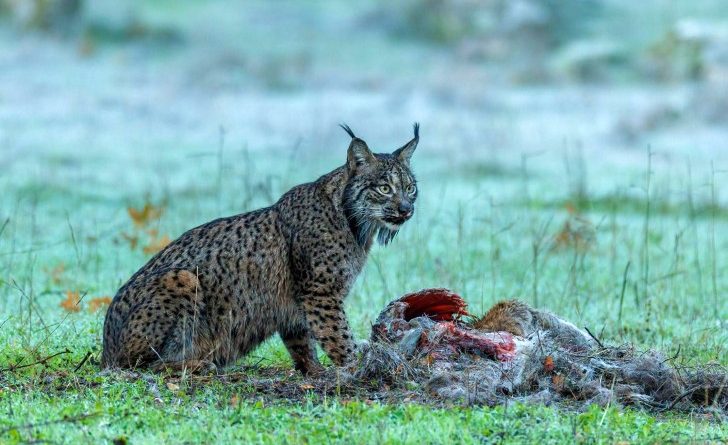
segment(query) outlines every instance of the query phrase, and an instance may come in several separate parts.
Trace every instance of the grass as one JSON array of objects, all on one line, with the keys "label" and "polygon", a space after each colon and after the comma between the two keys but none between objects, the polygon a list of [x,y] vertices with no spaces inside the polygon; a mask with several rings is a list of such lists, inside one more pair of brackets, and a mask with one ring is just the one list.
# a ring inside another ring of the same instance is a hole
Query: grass
[{"label": "grass", "polygon": [[[591,407],[586,413],[539,406],[466,407],[446,406],[436,408],[406,403],[388,404],[342,395],[327,396],[313,391],[294,401],[260,392],[244,382],[198,382],[161,376],[133,377],[100,373],[97,365],[104,311],[88,312],[91,299],[110,295],[150,256],[141,250],[165,234],[172,237],[213,217],[264,205],[293,183],[312,178],[339,163],[334,157],[312,154],[277,156],[233,151],[222,154],[223,144],[197,165],[209,173],[200,179],[162,188],[163,175],[144,179],[152,184],[146,193],[125,192],[98,175],[79,187],[57,180],[78,168],[76,163],[56,167],[58,178],[18,174],[10,177],[2,201],[0,309],[0,442],[43,441],[66,443],[222,442],[299,443],[484,443],[610,443],[621,442],[648,443],[721,441],[728,437],[726,426],[710,416],[660,416],[628,409]],[[569,194],[545,192],[551,183],[547,174],[503,176],[471,169],[464,179],[446,174],[436,156],[417,154],[414,168],[428,173],[420,175],[421,195],[417,215],[389,249],[376,248],[348,300],[348,312],[358,337],[367,337],[370,324],[387,301],[406,292],[427,287],[446,286],[465,296],[474,312],[482,312],[500,298],[518,297],[552,310],[595,332],[607,343],[633,342],[641,347],[656,347],[672,355],[680,348],[679,363],[728,362],[726,351],[728,304],[713,295],[724,295],[728,283],[724,278],[728,220],[715,198],[716,186],[695,186],[682,202],[663,202],[658,191],[627,199],[590,197],[588,183],[579,187],[579,207],[568,210]],[[283,369],[269,378],[306,382],[294,372],[279,339],[268,342],[230,372]],[[581,246],[558,240],[566,225],[577,218],[594,239]],[[136,226],[125,207],[141,208],[148,202],[162,211]],[[67,291],[77,291],[81,300],[78,313],[60,309]],[[651,167],[651,187],[661,183],[661,170]],[[498,196],[482,191],[493,180],[498,184]],[[310,167],[296,170],[300,155]],[[613,179],[615,191],[626,186]],[[645,177],[638,167],[634,177]]]},{"label": "grass", "polygon": [[612,408],[602,410],[595,407],[583,413],[575,413],[565,417],[554,409],[518,405],[485,409],[461,408],[435,409],[417,405],[384,405],[362,401],[332,400],[312,400],[295,404],[284,403],[268,404],[262,401],[229,402],[234,398],[234,389],[220,385],[197,391],[192,395],[161,389],[159,398],[151,400],[146,382],[136,384],[102,383],[98,388],[83,392],[74,406],[59,413],[57,409],[48,409],[48,405],[68,403],[66,393],[34,394],[26,399],[26,405],[16,410],[27,419],[56,419],[67,415],[67,420],[42,427],[18,428],[5,433],[7,437],[21,439],[31,436],[39,440],[56,440],[60,437],[74,443],[104,439],[110,441],[127,439],[131,443],[146,441],[164,443],[185,441],[190,443],[209,442],[229,443],[233,441],[263,443],[531,443],[538,441],[548,443],[614,443],[620,441],[639,443],[663,443],[669,441],[700,441],[720,439],[720,431],[683,419],[664,419],[659,421],[644,414]]}]

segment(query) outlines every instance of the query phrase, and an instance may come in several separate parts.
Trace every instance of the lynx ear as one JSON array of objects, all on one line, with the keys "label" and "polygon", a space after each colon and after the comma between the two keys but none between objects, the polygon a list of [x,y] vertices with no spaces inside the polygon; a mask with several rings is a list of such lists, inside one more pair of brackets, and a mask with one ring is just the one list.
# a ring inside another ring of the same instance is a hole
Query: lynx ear
[{"label": "lynx ear", "polygon": [[347,163],[349,170],[353,171],[359,168],[371,165],[376,162],[376,158],[368,147],[365,141],[355,136],[352,130],[345,124],[339,125],[353,138],[349,146],[347,156]]},{"label": "lynx ear", "polygon": [[410,159],[416,148],[419,140],[419,124],[414,122],[414,137],[406,144],[400,148],[396,150],[393,154],[399,161],[405,164],[409,164]]},{"label": "lynx ear", "polygon": [[349,145],[347,156],[347,163],[350,170],[354,170],[373,165],[377,160],[364,141],[358,138],[354,138]]}]

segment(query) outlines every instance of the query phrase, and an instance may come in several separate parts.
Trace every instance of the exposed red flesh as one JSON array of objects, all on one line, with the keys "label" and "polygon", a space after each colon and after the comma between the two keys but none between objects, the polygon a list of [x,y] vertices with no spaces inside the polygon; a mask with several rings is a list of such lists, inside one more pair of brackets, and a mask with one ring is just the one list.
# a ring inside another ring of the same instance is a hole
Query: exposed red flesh
[{"label": "exposed red flesh", "polygon": [[516,344],[511,334],[504,332],[486,333],[470,329],[456,320],[460,316],[469,315],[466,309],[467,303],[458,295],[446,289],[426,289],[418,292],[407,294],[389,304],[372,327],[374,339],[383,339],[394,342],[400,341],[412,327],[409,321],[417,317],[427,316],[437,323],[427,332],[423,332],[417,342],[417,348],[424,350],[432,357],[438,360],[450,360],[453,356],[466,352],[481,355],[504,362],[512,360],[516,353]]},{"label": "exposed red flesh", "polygon": [[451,321],[457,316],[469,315],[466,310],[467,304],[460,296],[446,289],[427,289],[417,292],[408,294],[400,298],[398,301],[408,304],[403,316],[407,321],[420,316],[427,316],[436,321]]},{"label": "exposed red flesh", "polygon": [[502,361],[509,361],[515,356],[516,350],[516,345],[514,340],[512,334],[506,332],[478,333],[463,329],[451,322],[447,323],[441,323],[446,330],[446,337],[447,343],[458,346],[462,350],[474,352],[479,351],[492,358]]}]

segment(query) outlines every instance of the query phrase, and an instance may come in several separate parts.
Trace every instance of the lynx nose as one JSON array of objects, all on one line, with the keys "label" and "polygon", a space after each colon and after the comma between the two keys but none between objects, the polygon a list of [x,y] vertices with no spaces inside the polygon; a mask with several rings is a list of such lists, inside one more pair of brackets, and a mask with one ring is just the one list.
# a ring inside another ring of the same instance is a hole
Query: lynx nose
[{"label": "lynx nose", "polygon": [[400,215],[405,218],[409,218],[412,214],[414,209],[413,205],[409,202],[407,201],[403,201],[399,204],[398,208]]}]

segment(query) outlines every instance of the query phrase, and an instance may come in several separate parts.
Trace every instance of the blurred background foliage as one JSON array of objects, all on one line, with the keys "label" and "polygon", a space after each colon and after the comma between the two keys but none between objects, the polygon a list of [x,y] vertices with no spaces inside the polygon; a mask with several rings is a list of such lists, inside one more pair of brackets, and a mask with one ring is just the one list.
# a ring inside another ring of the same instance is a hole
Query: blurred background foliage
[{"label": "blurred background foliage", "polygon": [[[583,81],[622,79],[664,81],[713,79],[725,74],[728,9],[721,0],[650,0],[638,3],[622,0],[407,0],[393,2],[371,0],[354,6],[343,3],[317,1],[304,6],[281,1],[273,7],[285,15],[287,6],[295,6],[294,10],[308,9],[312,14],[326,10],[335,14],[337,9],[352,9],[356,14],[355,26],[384,31],[393,38],[417,40],[454,51],[457,57],[472,61],[515,64],[516,80],[534,82],[565,79]],[[171,21],[149,19],[176,10],[206,9],[201,4],[227,4],[233,14],[246,14],[237,8],[260,7],[260,3],[216,0],[189,4],[167,0],[118,2],[78,0],[0,0],[0,15],[17,30],[42,32],[73,39],[80,39],[88,45],[103,43],[121,43],[144,39],[181,43],[186,31],[171,24],[178,13],[170,13]]]},{"label": "blurred background foliage", "polygon": [[[728,7],[719,0],[650,0],[638,3],[623,0],[405,0],[399,2],[372,0],[352,5],[333,2],[278,2],[270,8],[279,11],[282,17],[297,12],[311,26],[318,20],[348,20],[352,36],[365,29],[380,31],[394,39],[418,41],[452,53],[459,63],[492,64],[505,71],[507,79],[518,83],[625,81],[666,82],[692,81],[721,82],[725,79],[728,62]],[[166,45],[183,43],[190,33],[179,20],[181,10],[193,15],[196,10],[230,8],[231,15],[247,15],[243,10],[265,7],[258,2],[214,1],[187,3],[167,0],[122,2],[75,0],[0,0],[0,16],[17,30],[47,33],[78,41],[84,53],[91,53],[99,45],[139,41]],[[311,57],[304,51],[297,56],[284,60],[274,57],[253,70],[266,77],[286,77],[285,70],[299,76]],[[284,86],[290,83],[283,79],[271,79],[271,86]],[[272,49],[280,44],[262,41],[260,46]],[[272,28],[279,26],[275,19],[268,24]]]},{"label": "blurred background foliage", "polygon": [[[214,45],[228,74],[208,74],[234,82],[248,76],[258,77],[263,87],[290,88],[306,86],[306,79],[317,76],[317,66],[322,64],[320,51],[334,51],[333,45],[317,45],[318,39],[335,38],[330,31],[340,32],[356,60],[327,55],[332,63],[359,72],[361,65],[387,65],[398,51],[384,51],[379,62],[371,60],[384,45],[410,49],[414,46],[428,48],[417,55],[424,64],[446,64],[459,73],[483,72],[489,83],[504,81],[511,85],[635,82],[646,84],[700,82],[707,86],[692,99],[701,115],[713,120],[723,120],[727,114],[728,30],[728,8],[721,0],[650,0],[639,2],[621,0],[407,0],[396,2],[374,0],[352,3],[330,1],[267,3],[230,0],[187,2],[168,0],[115,2],[103,0],[0,0],[0,17],[18,33],[44,33],[76,44],[81,54],[89,56],[106,45],[143,44],[157,54],[176,47],[180,54],[197,46],[200,36]],[[337,72],[331,82],[344,79],[362,81],[350,72]],[[244,39],[255,47],[224,43],[224,38]],[[243,29],[249,20],[257,21],[251,28],[269,28],[253,32]],[[405,70],[383,70],[394,79]],[[295,42],[286,37],[286,32],[300,33]],[[383,36],[389,42],[373,41],[371,35]],[[362,80],[372,85],[380,79]],[[207,22],[202,26],[195,22],[197,18]],[[286,25],[298,21],[291,29]]]}]

